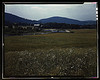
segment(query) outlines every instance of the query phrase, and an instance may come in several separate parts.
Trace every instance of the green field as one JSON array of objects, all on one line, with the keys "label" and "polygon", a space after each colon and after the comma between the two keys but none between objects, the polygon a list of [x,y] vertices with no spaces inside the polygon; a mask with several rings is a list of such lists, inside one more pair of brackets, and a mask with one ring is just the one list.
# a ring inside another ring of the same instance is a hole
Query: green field
[{"label": "green field", "polygon": [[71,30],[75,33],[54,33],[37,35],[33,35],[15,36],[10,36],[4,37],[4,41],[5,45],[4,47],[5,57],[5,76],[72,76],[91,77],[96,77],[97,73],[97,35],[97,31],[94,29],[79,29],[77,30]]}]

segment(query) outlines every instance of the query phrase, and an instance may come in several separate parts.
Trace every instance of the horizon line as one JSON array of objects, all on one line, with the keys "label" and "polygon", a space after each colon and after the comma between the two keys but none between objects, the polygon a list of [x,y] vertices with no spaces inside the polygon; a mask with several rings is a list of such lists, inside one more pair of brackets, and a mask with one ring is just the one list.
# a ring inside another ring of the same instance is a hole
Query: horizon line
[{"label": "horizon line", "polygon": [[[35,18],[35,21],[38,21],[42,19],[46,19],[54,17],[59,17],[71,19],[79,21],[83,21],[81,20],[80,20],[72,18],[60,16],[50,16],[52,17],[43,18],[36,20]],[[34,21],[31,19],[25,18],[18,15],[7,12],[3,12],[9,14],[22,18],[29,20],[30,20]],[[97,21],[95,20],[82,20],[85,21]]]}]

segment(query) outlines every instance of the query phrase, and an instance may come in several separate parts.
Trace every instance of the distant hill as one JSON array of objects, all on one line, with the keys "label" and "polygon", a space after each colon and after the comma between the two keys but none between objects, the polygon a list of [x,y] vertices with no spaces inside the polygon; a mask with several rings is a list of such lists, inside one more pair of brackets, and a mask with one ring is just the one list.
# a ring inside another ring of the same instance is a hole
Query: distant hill
[{"label": "distant hill", "polygon": [[14,23],[23,23],[32,24],[36,22],[38,22],[34,20],[30,20],[23,18],[20,17],[9,13],[5,13],[5,25],[7,22]]},{"label": "distant hill", "polygon": [[43,23],[47,23],[52,22],[61,23],[74,24],[82,25],[86,25],[91,24],[89,25],[94,24],[96,24],[96,21],[81,21],[73,19],[62,17],[55,16],[57,17],[52,17],[44,19],[39,20],[39,22]]},{"label": "distant hill", "polygon": [[38,20],[40,21],[33,20],[29,20],[15,15],[9,13],[5,13],[5,24],[10,23],[25,23],[29,24],[40,23],[38,22],[43,23],[47,23],[52,22],[61,23],[74,24],[82,25],[86,25],[90,24],[88,25],[95,24],[96,24],[96,21],[81,21],[73,19],[63,17],[55,16],[57,17],[52,17],[44,19]]}]

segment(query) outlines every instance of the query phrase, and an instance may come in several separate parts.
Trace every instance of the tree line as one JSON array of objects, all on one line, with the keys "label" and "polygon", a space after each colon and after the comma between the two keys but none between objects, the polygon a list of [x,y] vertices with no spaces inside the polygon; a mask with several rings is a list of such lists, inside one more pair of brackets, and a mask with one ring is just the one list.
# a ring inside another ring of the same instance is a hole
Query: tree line
[{"label": "tree line", "polygon": [[[30,33],[39,32],[44,29],[96,29],[97,28],[96,25],[79,25],[73,24],[59,23],[46,23],[42,25],[44,26],[40,27],[37,27],[33,29],[29,27],[26,29],[24,29],[21,27],[18,26],[34,26],[34,24],[22,23],[12,23],[6,22],[6,25],[4,26],[8,26],[8,28],[4,28],[4,33],[6,34],[15,35],[19,35],[27,33]],[[15,28],[12,27],[15,26]]]},{"label": "tree line", "polygon": [[43,23],[43,28],[45,28],[50,29],[48,28],[57,29],[96,29],[96,25],[82,25],[72,24],[60,23],[45,23],[44,25]]}]

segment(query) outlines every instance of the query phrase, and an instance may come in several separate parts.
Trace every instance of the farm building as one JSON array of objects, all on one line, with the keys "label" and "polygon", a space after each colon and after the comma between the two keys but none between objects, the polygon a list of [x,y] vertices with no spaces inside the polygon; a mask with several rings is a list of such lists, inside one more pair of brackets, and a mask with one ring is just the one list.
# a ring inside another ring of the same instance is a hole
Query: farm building
[{"label": "farm building", "polygon": [[29,29],[27,28],[34,29],[40,29],[43,25],[39,23],[34,23],[33,25],[29,24],[31,25],[22,25],[14,24],[6,26],[4,27],[7,28],[13,28],[11,29],[18,28],[22,29],[20,28],[25,29]]},{"label": "farm building", "polygon": [[55,33],[59,32],[62,33],[64,32],[68,33],[72,32],[68,30],[64,30],[56,29],[45,29],[43,30],[49,32],[47,31]]},{"label": "farm building", "polygon": [[43,25],[39,23],[34,23],[34,27],[42,27]]},{"label": "farm building", "polygon": [[70,33],[72,31],[66,30],[65,31],[65,32]]},{"label": "farm building", "polygon": [[5,26],[5,28],[8,28],[8,26]]},{"label": "farm building", "polygon": [[35,24],[37,23],[34,24],[35,27],[39,27],[41,25],[39,23]]}]

